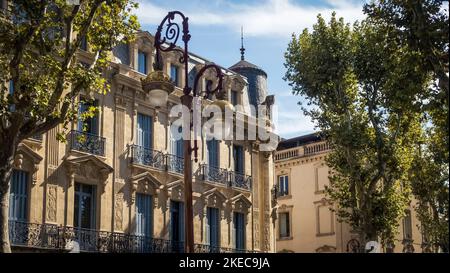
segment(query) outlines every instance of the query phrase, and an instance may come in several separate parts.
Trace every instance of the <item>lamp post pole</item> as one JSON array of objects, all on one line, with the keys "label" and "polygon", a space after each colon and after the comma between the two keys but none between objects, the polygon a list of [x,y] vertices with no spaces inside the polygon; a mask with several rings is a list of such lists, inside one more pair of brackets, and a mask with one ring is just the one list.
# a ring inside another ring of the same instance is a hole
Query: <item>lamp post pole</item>
[{"label": "lamp post pole", "polygon": [[[184,186],[185,210],[185,242],[184,249],[186,253],[194,253],[194,247],[193,210],[192,181],[192,150],[195,154],[195,162],[197,162],[197,152],[198,148],[196,139],[194,139],[194,147],[191,146],[191,129],[193,128],[192,113],[192,108],[193,98],[199,96],[196,89],[203,73],[208,69],[214,69],[218,80],[217,88],[211,90],[211,86],[207,87],[205,97],[214,92],[221,92],[222,88],[222,80],[223,76],[219,67],[213,64],[209,64],[205,66],[198,72],[194,82],[194,86],[193,90],[189,87],[188,66],[189,55],[188,50],[188,43],[191,37],[189,33],[188,18],[182,13],[178,11],[171,11],[163,20],[158,27],[154,43],[157,57],[156,62],[159,63],[155,66],[162,70],[160,51],[168,52],[169,51],[175,51],[182,54],[178,61],[184,65],[184,71],[185,83],[181,100],[182,105],[188,108],[190,114],[189,119],[189,123],[183,122],[183,137],[189,135],[188,139],[183,139]],[[180,35],[180,26],[174,20],[177,15],[181,17],[182,21],[182,40],[184,43],[184,49],[177,48],[176,43]],[[166,29],[163,37],[162,35],[164,26]],[[186,135],[185,130],[189,130]]]}]

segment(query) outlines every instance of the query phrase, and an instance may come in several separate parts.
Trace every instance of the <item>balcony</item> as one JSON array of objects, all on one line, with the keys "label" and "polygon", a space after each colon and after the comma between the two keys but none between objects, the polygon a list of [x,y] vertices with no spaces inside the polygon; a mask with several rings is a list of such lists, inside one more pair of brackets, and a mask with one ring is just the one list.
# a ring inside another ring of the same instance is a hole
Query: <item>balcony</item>
[{"label": "balcony", "polygon": [[131,163],[136,164],[138,164],[148,166],[158,169],[164,170],[165,168],[165,155],[160,151],[158,151],[142,147],[143,146],[135,145],[128,146],[129,147],[131,155]]},{"label": "balcony", "polygon": [[250,191],[252,188],[252,177],[247,175],[237,173],[233,171],[227,171],[226,169],[213,167],[207,165],[206,163],[201,166],[201,173],[204,181],[220,184],[228,187],[228,186],[241,189],[248,190]]},{"label": "balcony", "polygon": [[252,177],[247,175],[238,173],[233,171],[231,171],[229,172],[230,176],[230,182],[232,187],[241,188],[247,190],[251,190],[252,186]]},{"label": "balcony", "polygon": [[168,154],[166,155],[167,159],[167,167],[168,171],[174,172],[179,174],[183,174],[184,170],[184,159],[185,158],[170,154]]},{"label": "balcony", "polygon": [[277,151],[274,157],[275,162],[286,160],[290,160],[291,159],[304,157],[313,155],[323,153],[330,151],[331,148],[328,142],[321,142],[319,143],[314,143],[301,146],[283,150]]},{"label": "balcony", "polygon": [[82,152],[88,153],[100,156],[105,156],[105,142],[106,142],[105,138],[93,134],[72,130],[69,135],[70,141],[70,149],[76,150]]},{"label": "balcony", "polygon": [[201,164],[201,169],[202,175],[204,180],[225,186],[229,186],[229,174],[227,170],[222,168],[214,167],[206,165],[208,164],[203,164],[202,166]]},{"label": "balcony", "polygon": [[[69,227],[60,226],[52,224],[42,224],[14,221],[9,221],[9,234],[11,246],[20,247],[36,248],[61,251],[62,252],[71,250],[66,246],[69,246],[75,241],[79,243],[80,252],[95,252],[128,253],[180,253],[184,252],[184,242],[179,242],[156,238],[114,232],[110,232]],[[207,245],[195,244],[194,249],[196,253],[254,253],[257,251],[230,248],[214,247]]]}]

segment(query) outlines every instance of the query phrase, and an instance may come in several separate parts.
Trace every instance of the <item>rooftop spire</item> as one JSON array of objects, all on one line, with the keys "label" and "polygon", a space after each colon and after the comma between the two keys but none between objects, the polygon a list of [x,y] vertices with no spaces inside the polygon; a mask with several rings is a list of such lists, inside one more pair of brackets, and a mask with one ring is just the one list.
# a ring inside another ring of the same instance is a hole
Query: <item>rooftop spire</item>
[{"label": "rooftop spire", "polygon": [[241,26],[241,46],[240,50],[241,54],[241,60],[243,60],[246,58],[244,57],[245,49],[243,43],[243,26]]}]

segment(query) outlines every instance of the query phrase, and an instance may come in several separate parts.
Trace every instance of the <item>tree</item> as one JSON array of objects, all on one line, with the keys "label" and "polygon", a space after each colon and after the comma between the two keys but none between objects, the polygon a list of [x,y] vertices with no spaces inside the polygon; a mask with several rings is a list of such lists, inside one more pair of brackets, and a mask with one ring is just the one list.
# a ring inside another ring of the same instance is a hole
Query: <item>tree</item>
[{"label": "tree", "polygon": [[410,189],[407,174],[412,162],[412,151],[415,141],[420,136],[419,101],[417,95],[422,93],[430,81],[430,77],[418,70],[415,62],[420,56],[406,45],[402,46],[389,39],[389,34],[392,29],[387,25],[368,19],[351,27],[333,14],[328,25],[320,15],[311,33],[305,29],[299,37],[293,36],[285,55],[287,71],[285,77],[292,87],[293,94],[304,96],[310,107],[303,107],[304,113],[310,116],[330,144],[332,149],[326,160],[332,170],[327,196],[336,203],[336,213],[340,220],[348,222],[359,234],[362,242],[381,239],[384,244],[392,243],[400,220],[404,215],[406,206],[410,203]]},{"label": "tree", "polygon": [[373,19],[388,26],[393,30],[389,33],[390,39],[395,40],[400,44],[405,45],[422,57],[414,63],[423,73],[430,74],[433,81],[422,95],[422,101],[421,112],[423,116],[424,140],[417,146],[421,148],[416,150],[415,157],[411,174],[412,189],[415,196],[418,200],[417,213],[421,223],[420,227],[425,236],[433,246],[438,245],[448,251],[449,246],[448,237],[448,197],[449,179],[448,175],[449,157],[449,84],[449,28],[448,1],[436,0],[410,0],[406,1],[391,0],[387,1],[380,1],[365,5],[364,9],[366,14]]},{"label": "tree", "polygon": [[[62,0],[16,0],[10,2],[7,8],[0,12],[0,53],[0,113],[1,117],[0,132],[0,252],[10,252],[8,229],[8,215],[9,187],[15,153],[19,143],[30,136],[42,133],[61,124],[66,129],[68,124],[78,117],[75,109],[71,106],[75,98],[82,92],[108,92],[108,81],[103,77],[108,64],[109,51],[123,39],[130,39],[139,26],[136,17],[130,12],[138,6],[133,0],[91,0],[70,1]],[[82,63],[77,60],[80,47],[85,40],[89,42],[90,63]],[[81,115],[81,119],[92,116],[96,110],[94,106]],[[60,134],[59,139],[64,140],[64,134]]]},{"label": "tree", "polygon": [[443,142],[442,138],[438,138],[431,127],[424,135],[424,140],[420,143],[418,143],[414,158],[413,165],[410,172],[410,179],[412,186],[412,191],[417,200],[417,205],[415,209],[420,222],[419,226],[423,234],[425,251],[434,252],[442,251],[449,252],[449,227],[448,223],[449,219],[449,168],[448,164],[443,164],[439,159],[439,155],[440,151],[435,149],[442,145],[435,142]]}]

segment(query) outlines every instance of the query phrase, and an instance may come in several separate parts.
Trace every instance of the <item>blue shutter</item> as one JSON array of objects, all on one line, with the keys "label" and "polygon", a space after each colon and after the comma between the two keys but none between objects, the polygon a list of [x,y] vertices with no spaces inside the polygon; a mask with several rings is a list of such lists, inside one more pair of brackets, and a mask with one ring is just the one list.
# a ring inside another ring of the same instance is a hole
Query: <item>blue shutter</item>
[{"label": "blue shutter", "polygon": [[147,74],[147,56],[144,52],[140,51],[138,51],[138,72],[145,74]]},{"label": "blue shutter", "polygon": [[172,65],[170,66],[171,80],[174,82],[175,86],[178,86],[178,67],[174,65]]},{"label": "blue shutter", "polygon": [[234,222],[235,242],[235,248],[240,249],[244,249],[245,247],[245,217],[243,213],[241,213],[235,212],[234,217]]},{"label": "blue shutter", "polygon": [[210,246],[216,247],[214,246],[219,246],[219,210],[216,208],[208,208],[207,215],[207,244],[208,242]]},{"label": "blue shutter", "polygon": [[12,175],[9,204],[9,219],[17,221],[27,221],[28,193],[28,173],[23,171],[18,170],[14,170]]},{"label": "blue shutter", "polygon": [[242,146],[234,145],[233,148],[234,166],[236,172],[240,174],[244,174],[244,159],[243,148]]},{"label": "blue shutter", "polygon": [[152,237],[152,206],[151,208],[152,201],[150,195],[136,193],[136,235],[141,236]]},{"label": "blue shutter", "polygon": [[207,141],[208,157],[208,164],[213,167],[219,167],[218,145],[218,141],[216,139],[212,139]]},{"label": "blue shutter", "polygon": [[137,132],[137,145],[138,145],[145,148],[150,149],[152,148],[152,119],[150,116],[138,113]]},{"label": "blue shutter", "polygon": [[280,196],[284,195],[284,178],[283,176],[279,176],[279,184],[278,182],[279,188],[279,195],[282,195]]},{"label": "blue shutter", "polygon": [[[172,141],[171,145],[172,153],[178,157],[184,158],[183,157],[183,138],[177,139],[176,140],[174,136],[172,136]],[[182,133],[182,128],[180,125],[177,130],[178,130],[178,133]]]}]

